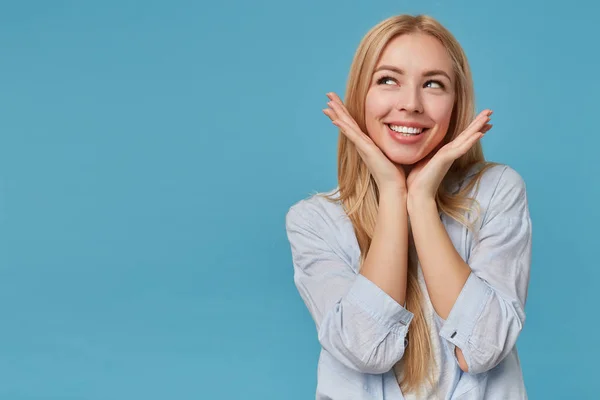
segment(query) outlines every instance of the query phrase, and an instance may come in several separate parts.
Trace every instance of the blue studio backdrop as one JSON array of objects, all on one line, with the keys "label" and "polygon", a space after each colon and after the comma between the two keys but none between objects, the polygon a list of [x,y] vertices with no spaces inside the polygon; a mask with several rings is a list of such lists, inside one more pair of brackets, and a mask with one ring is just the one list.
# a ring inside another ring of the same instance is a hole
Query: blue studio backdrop
[{"label": "blue studio backdrop", "polygon": [[512,165],[526,180],[534,228],[533,259],[526,323],[518,345],[530,399],[593,399],[599,353],[595,342],[600,271],[596,252],[599,223],[598,111],[600,87],[596,21],[600,8],[596,2],[508,1],[253,1],[53,1],[0,1],[0,399],[314,399],[318,345],[315,327],[293,284],[291,257],[284,224],[286,210],[300,198],[335,187],[337,132],[322,112],[328,90],[343,95],[350,62],[361,37],[379,21],[397,13],[430,14],[447,26],[464,46],[473,68],[478,109],[494,109],[494,129],[482,140],[487,159]]}]

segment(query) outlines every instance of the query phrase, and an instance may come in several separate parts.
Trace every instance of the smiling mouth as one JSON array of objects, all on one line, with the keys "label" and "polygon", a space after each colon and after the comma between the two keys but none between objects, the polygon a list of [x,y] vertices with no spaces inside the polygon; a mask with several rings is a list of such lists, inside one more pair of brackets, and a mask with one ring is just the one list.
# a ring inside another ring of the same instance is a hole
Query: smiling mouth
[{"label": "smiling mouth", "polygon": [[429,128],[418,128],[386,124],[388,128],[401,136],[407,136],[407,137],[420,135],[425,132],[429,130]]}]

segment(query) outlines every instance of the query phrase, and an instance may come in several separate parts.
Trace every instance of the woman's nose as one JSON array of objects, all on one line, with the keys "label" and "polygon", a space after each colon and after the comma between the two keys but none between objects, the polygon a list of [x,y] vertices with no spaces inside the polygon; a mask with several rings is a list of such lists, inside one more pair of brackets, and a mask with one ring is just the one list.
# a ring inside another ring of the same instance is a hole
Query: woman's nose
[{"label": "woman's nose", "polygon": [[402,110],[413,113],[423,113],[423,106],[419,91],[417,89],[405,87],[401,92],[396,107],[398,110]]}]

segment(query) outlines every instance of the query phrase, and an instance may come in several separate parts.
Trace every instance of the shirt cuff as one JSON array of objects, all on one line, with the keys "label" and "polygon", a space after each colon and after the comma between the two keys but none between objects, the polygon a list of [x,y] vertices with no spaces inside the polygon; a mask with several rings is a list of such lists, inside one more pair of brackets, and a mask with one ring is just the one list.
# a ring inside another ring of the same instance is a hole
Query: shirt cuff
[{"label": "shirt cuff", "polygon": [[447,340],[452,354],[454,355],[455,347],[459,347],[463,351],[463,355],[468,366],[470,366],[470,353],[466,351],[467,344],[484,308],[492,295],[492,290],[486,283],[471,272],[447,318],[443,323],[439,335]]},{"label": "shirt cuff", "polygon": [[414,316],[412,312],[409,311],[397,302],[374,283],[361,274],[358,274],[346,297],[348,301],[358,306],[380,323],[385,327],[395,333],[406,334],[408,327]]}]

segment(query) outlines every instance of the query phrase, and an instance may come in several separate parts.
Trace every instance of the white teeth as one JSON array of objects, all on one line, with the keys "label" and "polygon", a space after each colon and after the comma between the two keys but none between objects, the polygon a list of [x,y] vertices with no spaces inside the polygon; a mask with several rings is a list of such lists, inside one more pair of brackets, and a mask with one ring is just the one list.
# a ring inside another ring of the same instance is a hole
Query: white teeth
[{"label": "white teeth", "polygon": [[402,126],[393,125],[389,124],[391,125],[388,125],[392,130],[399,133],[412,134],[420,134],[423,130],[422,128],[418,128]]}]

